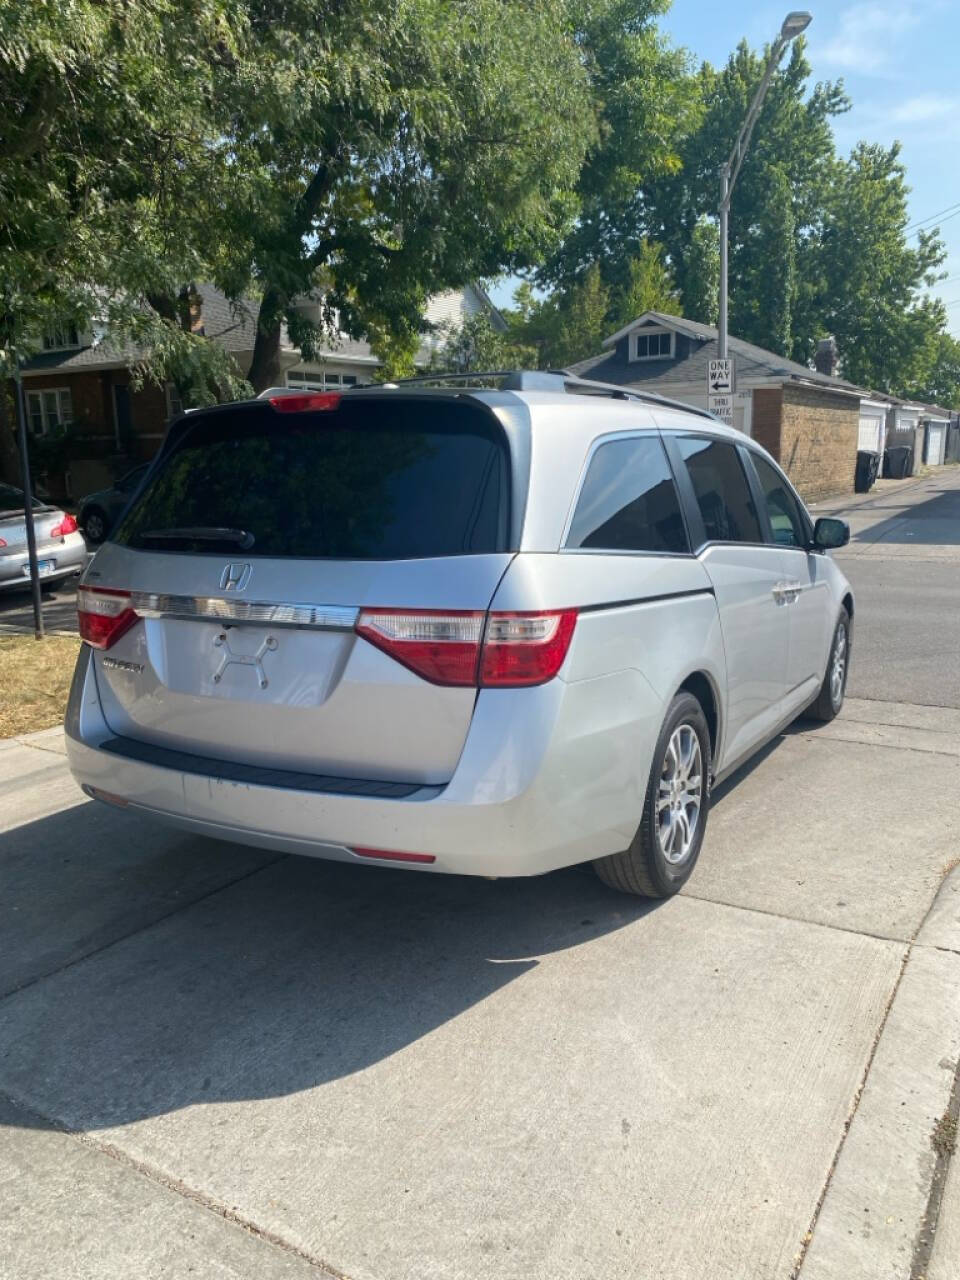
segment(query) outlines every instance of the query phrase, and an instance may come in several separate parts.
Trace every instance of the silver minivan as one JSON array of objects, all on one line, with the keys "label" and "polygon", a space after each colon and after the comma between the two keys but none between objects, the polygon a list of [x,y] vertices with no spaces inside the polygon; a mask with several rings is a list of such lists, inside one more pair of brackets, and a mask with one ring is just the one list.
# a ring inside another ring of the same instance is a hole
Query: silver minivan
[{"label": "silver minivan", "polygon": [[278,394],[194,413],[174,423],[141,492],[85,573],[79,591],[81,650],[65,720],[70,768],[88,795],[127,811],[222,839],[349,862],[491,876],[531,875],[587,860],[615,888],[655,897],[673,894],[691,874],[704,837],[711,787],[802,712],[830,720],[843,702],[854,610],[851,588],[827,552],[850,537],[842,521],[811,518],[778,465],[750,439],[687,405],[558,375],[533,373],[450,379],[332,393]]}]

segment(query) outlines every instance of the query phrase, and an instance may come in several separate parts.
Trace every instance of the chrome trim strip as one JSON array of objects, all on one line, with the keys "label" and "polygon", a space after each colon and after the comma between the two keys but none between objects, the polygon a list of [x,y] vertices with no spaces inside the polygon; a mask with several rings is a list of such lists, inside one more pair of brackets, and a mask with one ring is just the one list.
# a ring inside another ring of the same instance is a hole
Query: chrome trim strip
[{"label": "chrome trim strip", "polygon": [[290,627],[348,631],[354,628],[359,612],[357,607],[304,603],[273,603],[244,601],[233,598],[186,596],[134,591],[131,595],[131,604],[136,613],[145,618],[159,618],[202,619],[235,623],[262,624]]}]

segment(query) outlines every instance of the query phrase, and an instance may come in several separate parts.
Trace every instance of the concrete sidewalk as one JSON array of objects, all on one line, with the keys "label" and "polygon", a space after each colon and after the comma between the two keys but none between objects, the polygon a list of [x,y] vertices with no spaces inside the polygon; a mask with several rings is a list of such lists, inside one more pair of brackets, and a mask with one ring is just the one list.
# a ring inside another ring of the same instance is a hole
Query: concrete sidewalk
[{"label": "concrete sidewalk", "polygon": [[[744,1280],[904,1277],[931,1252],[929,1280],[960,1275],[960,1187],[931,1140],[950,1104],[960,1052],[960,882],[956,879],[960,711],[852,700],[834,726],[789,732],[717,796],[702,861],[683,896],[658,906],[616,896],[582,868],[534,880],[488,882],[285,858],[179,835],[84,800],[68,777],[57,732],[0,744],[0,1088],[7,1099],[0,1113],[0,1275],[71,1280],[169,1276],[346,1277],[352,1280],[611,1280]],[[940,1230],[927,1242],[925,1218],[944,1187]]]}]

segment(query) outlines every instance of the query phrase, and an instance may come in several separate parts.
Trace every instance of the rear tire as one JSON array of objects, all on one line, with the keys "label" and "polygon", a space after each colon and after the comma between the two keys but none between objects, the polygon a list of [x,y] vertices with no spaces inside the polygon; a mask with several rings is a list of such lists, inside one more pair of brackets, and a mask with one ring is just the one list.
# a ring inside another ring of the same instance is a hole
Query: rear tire
[{"label": "rear tire", "polygon": [[843,705],[849,667],[850,643],[850,618],[844,607],[837,622],[832,641],[824,680],[817,698],[805,714],[810,718],[825,723],[831,721],[838,715]]},{"label": "rear tire", "polygon": [[659,736],[647,788],[642,820],[629,849],[594,861],[593,866],[599,878],[610,887],[626,893],[653,898],[664,898],[676,894],[692,873],[702,846],[709,807],[712,759],[709,728],[699,701],[690,693],[682,692],[673,699]]}]

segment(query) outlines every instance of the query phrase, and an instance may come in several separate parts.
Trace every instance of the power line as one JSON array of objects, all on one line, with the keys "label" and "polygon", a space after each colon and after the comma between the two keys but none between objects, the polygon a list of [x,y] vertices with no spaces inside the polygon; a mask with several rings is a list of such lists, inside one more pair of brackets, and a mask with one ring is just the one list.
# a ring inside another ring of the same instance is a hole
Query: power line
[{"label": "power line", "polygon": [[916,221],[908,226],[904,231],[909,232],[924,225],[925,223],[934,221],[943,214],[949,213],[953,210],[960,210],[960,202],[956,203],[932,215]]},{"label": "power line", "polygon": [[[937,228],[945,222],[949,221],[953,218],[960,216],[960,206],[957,206],[956,211],[940,219]],[[911,233],[914,235],[918,235],[922,230],[931,228],[922,227]]]}]

